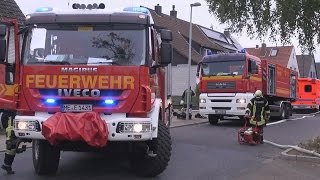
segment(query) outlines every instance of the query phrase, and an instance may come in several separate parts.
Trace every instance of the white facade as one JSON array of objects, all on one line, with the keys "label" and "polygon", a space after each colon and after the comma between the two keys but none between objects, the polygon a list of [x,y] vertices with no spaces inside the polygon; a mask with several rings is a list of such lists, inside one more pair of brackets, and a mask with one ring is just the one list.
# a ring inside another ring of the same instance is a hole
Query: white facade
[{"label": "white facade", "polygon": [[[175,96],[180,96],[182,95],[184,90],[188,88],[188,65],[186,64],[180,64],[176,66],[172,66],[172,95]],[[197,67],[198,66],[195,65],[191,66],[190,79],[190,81],[191,89],[194,90],[196,86],[196,73]]]},{"label": "white facade", "polygon": [[299,69],[296,56],[295,49],[293,48],[288,62],[287,67],[288,68],[293,69],[291,70],[296,70],[298,73],[298,75],[300,78]]}]

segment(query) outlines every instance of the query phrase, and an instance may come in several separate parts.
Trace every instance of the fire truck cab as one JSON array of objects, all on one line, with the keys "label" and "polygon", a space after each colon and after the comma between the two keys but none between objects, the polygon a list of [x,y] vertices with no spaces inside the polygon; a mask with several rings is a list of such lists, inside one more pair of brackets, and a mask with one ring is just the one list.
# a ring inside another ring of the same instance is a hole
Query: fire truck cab
[{"label": "fire truck cab", "polygon": [[[171,139],[169,129],[171,118],[171,87],[172,35],[169,30],[156,28],[148,8],[142,7],[128,7],[120,11],[106,10],[104,4],[73,4],[73,10],[61,11],[50,7],[40,8],[35,12],[26,16],[25,27],[19,30],[16,20],[0,21],[0,109],[16,114],[14,118],[14,134],[23,141],[32,141],[32,153],[34,168],[37,174],[53,174],[57,172],[60,158],[60,151],[89,151],[106,150],[129,153],[133,171],[139,176],[155,176],[163,172],[167,167],[171,154]],[[77,138],[71,139],[72,134]]]},{"label": "fire truck cab", "polygon": [[292,103],[293,107],[293,110],[297,112],[308,111],[319,111],[320,101],[320,81],[319,79],[305,78],[298,78],[298,96],[297,100]]},{"label": "fire truck cab", "polygon": [[292,114],[292,109],[291,102],[297,97],[296,82],[297,72],[277,64],[272,63],[249,54],[245,52],[240,53],[232,53],[214,54],[205,56],[198,65],[197,76],[199,84],[200,95],[199,100],[199,113],[203,115],[208,115],[209,122],[213,125],[217,124],[220,120],[224,120],[224,117],[239,117],[240,120],[243,120],[247,105],[254,96],[254,92],[257,90],[261,90],[264,96],[268,101],[271,113],[271,117],[275,117],[281,119],[289,118]]}]

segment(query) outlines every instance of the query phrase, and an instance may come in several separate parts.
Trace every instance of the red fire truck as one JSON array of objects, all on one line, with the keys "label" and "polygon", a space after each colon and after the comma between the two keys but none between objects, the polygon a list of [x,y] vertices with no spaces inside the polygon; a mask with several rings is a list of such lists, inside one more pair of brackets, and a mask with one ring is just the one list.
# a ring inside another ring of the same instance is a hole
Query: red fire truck
[{"label": "red fire truck", "polygon": [[262,90],[264,97],[268,100],[271,111],[271,116],[280,118],[281,119],[288,118],[292,113],[292,109],[291,102],[296,99],[297,93],[297,72],[289,69],[280,65],[263,60],[244,52],[245,53],[236,53],[216,54],[205,56],[198,66],[197,76],[199,79],[199,91],[200,89],[199,110],[200,114],[207,115],[211,124],[217,124],[219,119],[222,120],[226,116],[238,116],[241,120],[244,117],[247,104],[253,96],[254,92],[257,90]]},{"label": "red fire truck", "polygon": [[37,174],[53,174],[57,172],[60,156],[60,151],[85,151],[108,150],[120,153],[129,153],[133,170],[139,176],[155,176],[163,172],[167,167],[171,154],[171,139],[169,131],[171,116],[171,85],[172,35],[170,31],[156,27],[153,22],[150,12],[145,7],[129,7],[117,12],[106,10],[104,4],[74,4],[72,10],[61,11],[48,7],[39,9],[35,12],[26,16],[25,27],[19,31],[16,20],[0,21],[0,110],[9,111],[16,114],[14,120],[14,134],[23,141],[32,141],[32,154],[34,167]]},{"label": "red fire truck", "polygon": [[317,111],[319,110],[320,102],[320,81],[319,79],[305,78],[298,78],[298,98],[292,103],[293,107],[293,110],[297,112],[313,111]]}]

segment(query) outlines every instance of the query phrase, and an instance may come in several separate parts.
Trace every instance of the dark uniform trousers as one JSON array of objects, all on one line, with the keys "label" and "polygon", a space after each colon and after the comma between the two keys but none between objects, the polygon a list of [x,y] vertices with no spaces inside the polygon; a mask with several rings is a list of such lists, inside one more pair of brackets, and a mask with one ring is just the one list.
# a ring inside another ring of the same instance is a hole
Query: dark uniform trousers
[{"label": "dark uniform trousers", "polygon": [[7,167],[11,167],[15,157],[16,153],[16,144],[17,138],[14,133],[13,128],[13,121],[14,115],[12,114],[3,113],[2,117],[3,121],[7,121],[7,123],[2,123],[8,126],[4,128],[6,128],[6,150],[5,155],[4,162],[3,166]]}]

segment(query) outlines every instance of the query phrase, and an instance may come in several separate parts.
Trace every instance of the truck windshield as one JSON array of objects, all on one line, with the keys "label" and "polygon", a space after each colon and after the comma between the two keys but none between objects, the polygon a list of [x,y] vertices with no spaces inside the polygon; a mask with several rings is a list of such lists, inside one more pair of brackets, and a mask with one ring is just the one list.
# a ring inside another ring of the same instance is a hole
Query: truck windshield
[{"label": "truck windshield", "polygon": [[131,27],[129,26],[122,26],[118,27],[114,24],[112,27],[102,26],[94,26],[86,27],[82,26],[56,25],[48,25],[31,29],[27,40],[24,59],[24,64],[32,65],[45,64],[57,65],[61,64],[66,65],[88,65],[92,64],[99,65],[109,65],[134,66],[145,65],[146,59],[146,37],[147,37],[145,28],[138,26]]},{"label": "truck windshield", "polygon": [[245,61],[243,60],[231,60],[227,61],[217,61],[213,62],[205,63],[202,64],[202,72],[203,76],[219,76],[238,75],[242,75],[244,71],[245,65]]}]

